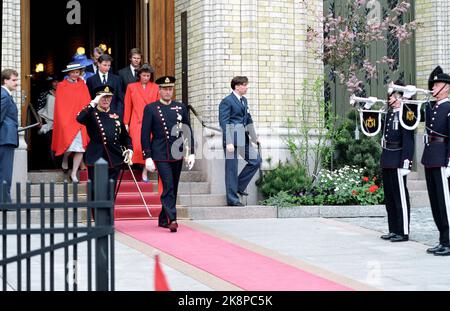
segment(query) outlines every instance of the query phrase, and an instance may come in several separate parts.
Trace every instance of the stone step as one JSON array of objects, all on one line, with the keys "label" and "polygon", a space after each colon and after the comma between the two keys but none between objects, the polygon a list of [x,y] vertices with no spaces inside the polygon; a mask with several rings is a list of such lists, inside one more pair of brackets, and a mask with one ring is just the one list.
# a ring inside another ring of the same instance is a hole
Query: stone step
[{"label": "stone step", "polygon": [[277,218],[277,208],[269,206],[246,206],[242,207],[228,206],[220,206],[200,207],[196,206],[187,208],[188,215],[190,219],[198,220],[217,219],[244,219],[267,218]]},{"label": "stone step", "polygon": [[227,205],[226,199],[225,195],[202,194],[194,194],[190,195],[178,195],[177,203],[183,206],[194,207],[200,207],[219,206],[223,206]]},{"label": "stone step", "polygon": [[408,178],[407,182],[407,186],[409,191],[425,191],[427,190],[426,181],[424,180],[409,180]]},{"label": "stone step", "polygon": [[[28,175],[28,179],[31,183],[50,182],[50,181],[59,182],[69,181],[68,175],[64,174],[61,170],[51,170],[47,171],[29,172]],[[201,171],[182,171],[181,174],[180,181],[185,182],[203,182],[207,181],[205,174]],[[150,173],[149,176],[150,180],[156,181],[157,177],[157,173]],[[134,173],[137,180],[140,181],[141,179],[141,173],[137,169]],[[129,176],[129,173],[126,173],[125,176]],[[130,176],[129,180],[132,180]]]},{"label": "stone step", "polygon": [[[62,197],[64,193],[64,184],[62,183],[55,183],[54,189],[54,193],[56,197]],[[40,188],[40,184],[31,184],[31,196],[34,197],[39,197],[41,192]],[[83,194],[84,196],[87,192],[85,183],[79,183],[78,186],[77,191],[78,189],[78,194]],[[50,185],[48,184],[44,184],[44,195],[49,197],[50,195]],[[73,194],[74,190],[72,183],[68,183],[68,194],[71,195]],[[25,193],[24,189],[22,189],[22,193]]]},{"label": "stone step", "polygon": [[180,182],[179,184],[178,191],[178,195],[201,194],[209,194],[210,192],[210,183],[208,182]]},{"label": "stone step", "polygon": [[420,179],[419,179],[418,172],[410,172],[412,173],[408,174],[408,181],[413,180],[422,180]]},{"label": "stone step", "polygon": [[410,191],[409,193],[411,205],[411,207],[429,207],[430,205],[428,194],[429,193],[425,190],[420,191],[416,190],[417,191]]}]

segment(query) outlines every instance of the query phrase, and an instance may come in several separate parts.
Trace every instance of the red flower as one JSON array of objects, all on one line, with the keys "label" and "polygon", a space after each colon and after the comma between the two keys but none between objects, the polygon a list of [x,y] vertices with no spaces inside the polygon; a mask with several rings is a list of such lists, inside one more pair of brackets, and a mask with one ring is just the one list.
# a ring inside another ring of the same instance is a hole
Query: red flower
[{"label": "red flower", "polygon": [[372,185],[369,189],[370,192],[373,193],[380,188],[376,185]]},{"label": "red flower", "polygon": [[377,177],[375,175],[373,178],[373,181],[376,181],[377,179]]},{"label": "red flower", "polygon": [[354,191],[353,189],[352,194],[354,196],[358,195],[358,193],[355,189]]},{"label": "red flower", "polygon": [[369,178],[368,177],[364,177],[361,179],[365,182],[368,182],[369,180]]}]

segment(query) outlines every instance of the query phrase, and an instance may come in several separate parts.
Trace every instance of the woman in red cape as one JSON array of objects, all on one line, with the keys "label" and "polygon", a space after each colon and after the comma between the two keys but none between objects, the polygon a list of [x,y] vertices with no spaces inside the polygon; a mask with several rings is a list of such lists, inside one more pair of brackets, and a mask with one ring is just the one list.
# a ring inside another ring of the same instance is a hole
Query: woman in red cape
[{"label": "woman in red cape", "polygon": [[139,69],[137,73],[139,77],[139,81],[134,83],[130,83],[127,88],[124,103],[124,123],[126,126],[132,139],[132,143],[134,152],[132,162],[135,163],[144,165],[142,176],[142,180],[148,182],[147,171],[145,168],[145,162],[143,158],[141,142],[141,131],[144,108],[149,104],[159,100],[159,87],[153,82],[151,78],[154,71],[152,67],[147,64],[143,64]]},{"label": "woman in red cape", "polygon": [[77,173],[83,158],[83,154],[88,143],[88,136],[85,127],[77,122],[76,118],[79,111],[81,111],[91,100],[88,88],[83,80],[80,76],[83,66],[77,63],[70,63],[63,72],[68,72],[68,78],[59,83],[56,91],[55,100],[54,123],[52,142],[52,148],[56,156],[64,155],[62,166],[63,170],[67,172],[68,166],[67,160],[70,153],[74,152],[72,171],[70,176],[73,182],[78,182]]}]

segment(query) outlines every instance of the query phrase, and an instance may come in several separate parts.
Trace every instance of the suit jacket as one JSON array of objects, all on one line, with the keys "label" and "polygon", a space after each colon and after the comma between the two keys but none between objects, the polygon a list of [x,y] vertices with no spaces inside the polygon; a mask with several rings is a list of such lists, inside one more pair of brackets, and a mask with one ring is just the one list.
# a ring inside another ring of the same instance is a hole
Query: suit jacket
[{"label": "suit jacket", "polygon": [[228,144],[233,144],[236,146],[245,146],[248,135],[252,141],[255,142],[257,138],[252,119],[248,106],[247,98],[242,97],[242,102],[232,93],[224,98],[219,105],[219,121],[223,134],[223,143],[224,147]]},{"label": "suit jacket", "polygon": [[123,164],[122,146],[132,150],[132,143],[127,131],[123,122],[120,121],[118,114],[110,110],[109,112],[103,112],[88,105],[84,109],[80,111],[76,119],[81,124],[85,125],[90,139],[86,149],[85,157],[87,165],[94,165],[97,160],[102,157],[109,163],[109,167],[114,167]]},{"label": "suit jacket", "polygon": [[18,147],[18,112],[17,107],[13,100],[12,96],[1,86],[1,93],[0,116],[0,146],[11,146]]},{"label": "suit jacket", "polygon": [[[391,110],[386,114],[386,118],[384,122],[383,138],[386,144],[383,148],[380,163],[382,168],[402,168],[411,169],[414,152],[414,130],[408,130],[402,127],[399,121],[400,117],[400,112]],[[408,160],[408,167],[404,167],[405,160]],[[397,127],[394,125],[397,124]]]},{"label": "suit jacket", "polygon": [[130,66],[128,66],[124,68],[120,70],[119,70],[118,74],[121,79],[122,83],[122,88],[124,92],[126,92],[128,84],[133,83],[138,81],[138,77],[137,76],[135,77],[132,72]]},{"label": "suit jacket", "polygon": [[[114,89],[114,96],[113,96],[110,108],[112,111],[116,111],[120,116],[121,119],[123,119],[124,107],[123,98],[124,100],[124,95],[122,87],[122,83],[120,77],[114,74],[108,73],[108,79],[106,84]],[[87,79],[86,83],[88,87],[91,97],[93,100],[96,96],[95,92],[96,88],[102,86],[103,84],[100,76],[98,71],[97,74]]]},{"label": "suit jacket", "polygon": [[143,159],[151,158],[155,161],[170,162],[181,160],[185,154],[186,151],[182,133],[190,144],[189,154],[194,154],[194,140],[187,107],[183,104],[173,100],[168,106],[158,101],[145,106],[141,132],[141,140],[143,155]]},{"label": "suit jacket", "polygon": [[[439,104],[433,102],[425,106],[425,118],[427,134],[429,138],[429,142],[425,144],[422,159],[422,163],[426,168],[439,167],[447,167],[450,157],[450,143],[449,139],[450,131],[450,101],[446,101]],[[438,137],[445,140],[444,142],[432,142],[433,137]]]}]

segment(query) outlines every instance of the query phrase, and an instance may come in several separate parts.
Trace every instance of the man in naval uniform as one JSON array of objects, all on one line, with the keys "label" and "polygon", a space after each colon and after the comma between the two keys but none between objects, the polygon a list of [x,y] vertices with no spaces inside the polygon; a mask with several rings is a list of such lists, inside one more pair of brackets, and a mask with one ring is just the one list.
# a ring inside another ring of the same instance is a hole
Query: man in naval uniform
[{"label": "man in naval uniform", "polygon": [[448,98],[450,87],[450,76],[444,73],[439,66],[434,69],[429,78],[428,85],[436,101],[426,105],[425,110],[425,124],[426,132],[424,136],[424,150],[422,158],[422,163],[425,168],[425,173],[428,193],[434,220],[440,234],[438,245],[432,248],[427,249],[427,253],[433,254],[439,256],[450,256],[449,230],[450,200],[448,179],[450,175],[450,149],[449,144],[450,122],[450,103]]},{"label": "man in naval uniform", "polygon": [[157,169],[163,185],[163,191],[161,195],[162,208],[159,218],[158,224],[160,227],[169,228],[171,232],[176,232],[178,227],[177,223],[176,204],[178,186],[182,168],[183,156],[187,164],[188,169],[191,170],[195,162],[194,145],[193,135],[190,123],[187,107],[183,104],[172,100],[175,83],[175,78],[170,76],[162,76],[154,82],[159,85],[160,100],[145,106],[142,124],[141,139],[143,154],[145,161],[146,169],[151,172]]},{"label": "man in naval uniform", "polygon": [[[389,233],[381,236],[382,239],[397,242],[408,241],[409,233],[410,211],[410,203],[408,190],[406,184],[407,175],[410,173],[414,151],[414,130],[409,130],[403,127],[400,121],[400,114],[401,98],[404,94],[400,92],[394,92],[389,95],[388,100],[389,108],[384,123],[382,141],[382,151],[380,163],[382,168],[385,199],[388,218],[388,223]],[[397,85],[404,85],[400,82],[396,82]]]},{"label": "man in naval uniform", "polygon": [[114,189],[123,163],[130,163],[133,153],[131,139],[126,129],[117,112],[110,109],[110,107],[114,93],[110,86],[101,86],[96,89],[96,97],[77,115],[77,121],[86,126],[87,132],[90,139],[85,154],[85,159],[88,170],[88,175],[92,183],[92,189],[94,189],[94,166],[96,161],[101,158],[108,162],[109,166],[108,175],[108,179],[114,179]]}]

